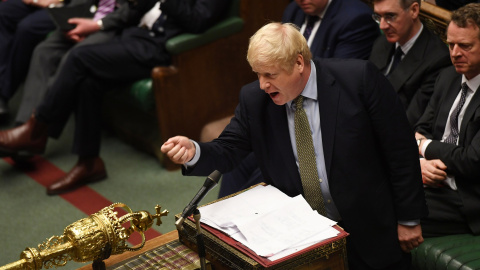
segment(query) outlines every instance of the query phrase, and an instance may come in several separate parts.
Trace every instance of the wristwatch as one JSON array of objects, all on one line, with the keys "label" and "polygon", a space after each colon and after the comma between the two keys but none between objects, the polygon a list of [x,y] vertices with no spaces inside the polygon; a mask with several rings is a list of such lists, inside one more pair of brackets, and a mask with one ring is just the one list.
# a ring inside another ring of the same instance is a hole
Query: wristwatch
[{"label": "wristwatch", "polygon": [[422,140],[426,139],[427,138],[422,138],[424,137],[420,138],[416,140],[417,144],[418,147],[420,145]]},{"label": "wristwatch", "polygon": [[100,29],[100,30],[104,30],[103,22],[100,18],[100,20],[97,20],[96,22]]}]

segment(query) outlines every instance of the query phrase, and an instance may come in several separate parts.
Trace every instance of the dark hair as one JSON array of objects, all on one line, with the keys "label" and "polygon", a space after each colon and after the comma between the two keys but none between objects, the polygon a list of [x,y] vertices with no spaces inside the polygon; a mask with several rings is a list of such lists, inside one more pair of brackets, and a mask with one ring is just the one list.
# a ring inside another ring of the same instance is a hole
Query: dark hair
[{"label": "dark hair", "polygon": [[421,2],[420,0],[399,0],[401,6],[405,9],[409,7],[414,3],[417,2],[420,8]]},{"label": "dark hair", "polygon": [[[402,8],[405,9],[409,7],[415,2],[417,2],[420,8],[421,2],[421,0],[397,0]],[[381,2],[386,0],[372,0],[372,3]]]},{"label": "dark hair", "polygon": [[465,28],[469,25],[473,25],[479,28],[480,24],[480,4],[476,3],[470,3],[452,12],[451,21],[461,28]]}]

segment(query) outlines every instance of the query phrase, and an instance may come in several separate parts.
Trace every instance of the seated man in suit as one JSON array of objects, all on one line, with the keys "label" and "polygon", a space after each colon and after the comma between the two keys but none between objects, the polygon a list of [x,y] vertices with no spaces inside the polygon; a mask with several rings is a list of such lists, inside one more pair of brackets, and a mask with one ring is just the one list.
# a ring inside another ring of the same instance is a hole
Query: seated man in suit
[{"label": "seated man in suit", "polygon": [[350,234],[347,244],[348,259],[350,269],[410,269],[411,263],[409,251],[423,242],[419,220],[428,214],[421,183],[417,149],[401,103],[388,81],[373,64],[365,60],[349,59],[313,59],[305,39],[293,24],[270,23],[263,27],[251,38],[246,58],[259,79],[243,87],[240,94],[240,102],[230,123],[216,140],[205,143],[198,143],[182,136],[172,137],[160,148],[173,162],[185,165],[182,172],[189,175],[209,175],[214,169],[224,173],[233,169],[251,152],[255,153],[265,182],[274,186],[290,196],[302,194],[308,203],[321,214],[339,222]]},{"label": "seated man in suit", "polygon": [[433,85],[441,69],[451,65],[447,47],[440,38],[431,32],[420,20],[419,14],[421,0],[373,0],[374,10],[373,18],[379,25],[384,34],[376,40],[369,59],[388,77],[404,106],[410,123],[413,127],[423,113],[433,92]]},{"label": "seated man in suit", "polygon": [[98,6],[92,18],[70,18],[68,22],[76,27],[68,31],[59,27],[54,31],[43,41],[36,47],[31,58],[28,72],[25,79],[22,99],[15,120],[16,124],[21,124],[26,122],[30,117],[34,109],[39,105],[46,93],[50,83],[54,81],[65,60],[72,48],[94,44],[103,43],[113,38],[126,27],[138,24],[139,20],[144,15],[136,10],[131,10],[127,0],[71,0],[71,5],[87,4],[87,8],[92,5]]},{"label": "seated man in suit", "polygon": [[[281,21],[293,23],[299,27],[301,32],[306,38],[311,51],[314,57],[329,58],[345,58],[368,59],[374,41],[379,34],[378,27],[371,18],[371,8],[367,6],[364,2],[356,0],[296,0],[289,4],[285,10]],[[219,197],[223,197],[231,194],[255,184],[263,181],[255,156],[251,153],[242,163],[237,169],[224,175],[219,193]]]},{"label": "seated man in suit", "polygon": [[24,152],[38,154],[44,153],[48,136],[55,138],[59,136],[71,113],[75,113],[75,128],[73,152],[79,156],[77,163],[66,175],[47,187],[47,194],[54,195],[70,191],[88,183],[106,179],[106,171],[103,160],[99,157],[102,122],[101,116],[102,112],[103,93],[108,90],[115,89],[117,85],[125,85],[150,76],[153,67],[170,63],[170,57],[163,44],[170,38],[183,32],[199,33],[207,29],[224,17],[231,1],[221,0],[162,0],[159,11],[156,0],[151,1],[139,1],[135,8],[143,12],[151,10],[155,16],[150,29],[143,27],[131,27],[124,30],[121,35],[106,43],[77,47],[72,49],[58,75],[48,89],[46,96],[26,123],[10,130],[0,131],[0,156],[14,156]]},{"label": "seated man in suit", "polygon": [[480,4],[469,4],[451,13],[452,17],[447,30],[447,38],[453,67],[442,70],[435,84],[434,93],[423,115],[416,126],[416,135],[419,153],[425,158],[420,160],[425,193],[429,209],[429,216],[421,221],[425,236],[433,236],[468,233],[480,234],[480,124],[480,94],[478,89],[480,85]]},{"label": "seated man in suit", "polygon": [[371,8],[367,6],[364,2],[357,0],[295,0],[290,3],[285,10],[281,21],[293,23],[299,27],[301,32],[305,35],[306,29],[313,27],[308,32],[307,42],[314,57],[329,58],[347,58],[368,59],[374,40],[380,33],[376,24],[371,19]]}]

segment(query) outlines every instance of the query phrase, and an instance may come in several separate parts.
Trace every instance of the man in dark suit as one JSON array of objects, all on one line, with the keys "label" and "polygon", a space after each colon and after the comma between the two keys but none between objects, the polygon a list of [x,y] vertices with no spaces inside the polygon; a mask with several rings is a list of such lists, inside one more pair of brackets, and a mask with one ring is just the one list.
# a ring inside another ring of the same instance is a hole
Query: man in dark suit
[{"label": "man in dark suit", "polygon": [[348,58],[367,59],[370,54],[373,43],[380,33],[376,24],[371,19],[371,8],[367,6],[364,2],[357,0],[296,0],[289,4],[285,10],[282,18],[282,22],[290,22],[300,27],[300,30],[303,34],[308,23],[314,17],[314,27],[307,41],[311,51],[315,57],[328,58]]},{"label": "man in dark suit", "polygon": [[[350,269],[409,269],[411,262],[407,252],[422,242],[419,219],[425,216],[427,211],[420,181],[420,170],[415,143],[400,101],[385,77],[369,62],[361,60],[326,59],[313,61],[305,39],[293,25],[272,23],[261,28],[250,40],[247,59],[260,80],[243,86],[235,116],[219,137],[208,143],[198,143],[182,136],[172,137],[160,149],[174,162],[185,165],[184,172],[190,175],[207,175],[216,169],[223,173],[232,170],[249,152],[254,152],[265,180],[290,196],[302,194],[314,209],[334,220],[339,221],[350,234],[347,244],[347,249]],[[320,191],[315,194],[310,193],[313,189]]]},{"label": "man in dark suit", "polygon": [[[135,10],[131,10],[127,0],[71,0],[70,6],[79,5],[85,3],[86,8],[98,6],[97,11],[92,14],[92,18],[70,18],[68,21],[76,27],[68,31],[59,27],[54,31],[44,40],[34,50],[27,75],[25,80],[22,99],[15,120],[17,124],[25,123],[30,117],[33,111],[40,103],[45,95],[50,84],[55,80],[59,70],[61,70],[64,62],[72,48],[94,44],[103,43],[110,40],[125,28],[134,25],[138,23],[143,14]],[[102,9],[102,2],[103,2],[111,9]]]},{"label": "man in dark suit", "polygon": [[[419,16],[421,0],[375,0],[373,3],[375,12],[373,16],[384,33],[375,42],[369,59],[386,75],[398,94],[406,110],[408,119],[411,125],[414,126],[423,113],[433,92],[433,85],[441,69],[451,65],[447,47],[444,42],[421,23]],[[398,63],[395,59],[395,51],[401,49],[402,55]]]},{"label": "man in dark suit", "polygon": [[[302,34],[307,37],[307,42],[314,57],[327,58],[345,58],[368,59],[374,42],[376,38],[380,33],[376,24],[371,18],[371,8],[367,6],[364,2],[357,0],[296,0],[289,4],[285,10],[283,15],[282,22],[287,23],[293,23],[299,27]],[[263,181],[263,177],[259,169],[254,154],[249,154],[235,170],[224,175],[220,188],[219,197],[223,197],[231,194]],[[309,22],[313,17],[315,19],[311,26],[311,30],[307,30],[309,27]]]},{"label": "man in dark suit", "polygon": [[226,13],[231,1],[221,0],[161,0],[161,14],[155,1],[138,1],[133,7],[144,12],[150,10],[157,14],[150,27],[131,27],[124,30],[122,34],[109,42],[73,48],[55,80],[50,86],[44,99],[26,123],[10,130],[0,131],[0,156],[14,156],[25,152],[39,154],[44,152],[48,136],[55,138],[59,136],[71,113],[75,112],[76,125],[75,130],[73,152],[79,156],[78,162],[68,173],[47,188],[47,194],[52,195],[67,192],[91,182],[106,179],[105,165],[100,157],[101,121],[103,94],[107,90],[139,80],[150,76],[153,67],[170,64],[170,58],[164,45],[168,39],[183,32],[200,33],[220,20]]},{"label": "man in dark suit", "polygon": [[469,4],[451,13],[452,17],[447,30],[447,41],[449,45],[451,58],[453,66],[442,71],[437,79],[433,96],[416,128],[416,135],[420,155],[425,158],[420,160],[425,192],[429,209],[429,216],[421,222],[425,236],[432,236],[467,233],[480,234],[480,165],[480,94],[478,89],[480,85],[480,4]]},{"label": "man in dark suit", "polygon": [[46,7],[52,4],[58,4],[62,2],[58,0],[43,0],[39,1],[25,0],[9,0],[3,2],[0,6],[0,121],[3,122],[7,119],[8,109],[8,103],[25,77],[33,50],[37,44],[43,40],[47,34],[55,29],[55,25],[48,14]]}]

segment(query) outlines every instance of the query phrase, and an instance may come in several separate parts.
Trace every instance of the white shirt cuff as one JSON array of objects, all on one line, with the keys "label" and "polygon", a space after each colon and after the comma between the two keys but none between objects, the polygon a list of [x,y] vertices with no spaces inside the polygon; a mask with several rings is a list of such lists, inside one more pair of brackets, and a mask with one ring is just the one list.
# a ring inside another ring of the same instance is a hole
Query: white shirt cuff
[{"label": "white shirt cuff", "polygon": [[189,161],[184,164],[186,168],[193,166],[197,163],[200,157],[201,151],[199,146],[198,143],[192,140],[191,140],[195,146],[195,154],[193,158]]},{"label": "white shirt cuff", "polygon": [[416,226],[420,224],[420,220],[418,218],[417,220],[403,221],[398,221],[397,220],[398,224],[408,226]]},{"label": "white shirt cuff", "polygon": [[422,156],[425,157],[425,152],[427,147],[432,141],[431,139],[427,139],[423,144],[422,146],[421,153]]}]

